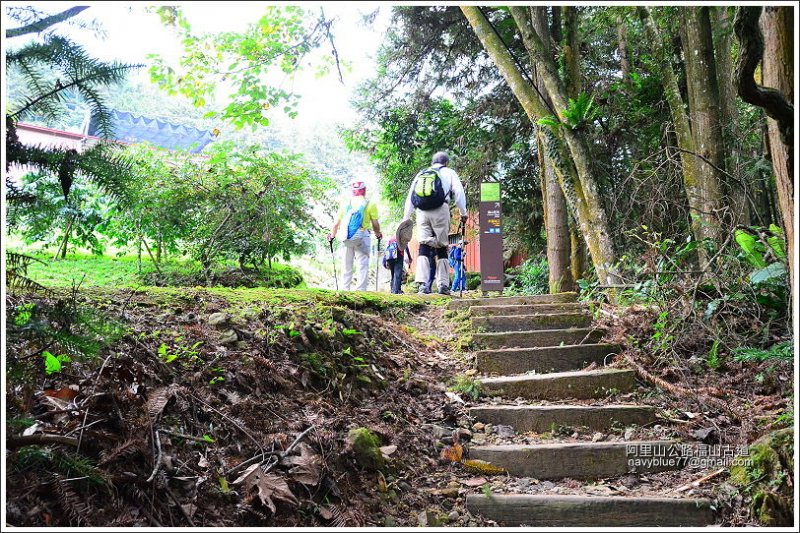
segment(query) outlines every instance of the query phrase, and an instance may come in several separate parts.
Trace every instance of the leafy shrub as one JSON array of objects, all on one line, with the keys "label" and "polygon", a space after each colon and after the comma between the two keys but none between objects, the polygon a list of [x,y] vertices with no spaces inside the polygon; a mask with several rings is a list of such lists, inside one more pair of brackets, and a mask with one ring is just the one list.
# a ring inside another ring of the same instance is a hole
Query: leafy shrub
[{"label": "leafy shrub", "polygon": [[549,291],[549,270],[546,258],[542,257],[533,257],[526,260],[522,265],[508,270],[506,274],[506,293],[511,294],[535,295],[542,294],[547,294]]}]

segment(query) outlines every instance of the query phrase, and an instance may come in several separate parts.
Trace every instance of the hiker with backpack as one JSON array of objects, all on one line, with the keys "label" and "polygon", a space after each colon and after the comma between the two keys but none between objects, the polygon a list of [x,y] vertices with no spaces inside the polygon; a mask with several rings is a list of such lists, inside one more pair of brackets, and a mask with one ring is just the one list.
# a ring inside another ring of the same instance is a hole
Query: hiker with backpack
[{"label": "hiker with backpack", "polygon": [[432,165],[418,173],[412,181],[405,205],[404,219],[410,219],[416,210],[416,229],[419,244],[415,280],[419,285],[418,292],[422,294],[432,293],[434,280],[439,294],[450,295],[450,283],[448,263],[448,238],[450,226],[450,201],[454,202],[460,213],[462,223],[466,222],[467,217],[466,202],[463,186],[457,173],[447,166],[450,157],[444,152],[438,152],[432,156]]},{"label": "hiker with backpack", "polygon": [[382,236],[378,219],[377,205],[366,198],[366,184],[361,181],[351,183],[351,197],[342,202],[333,226],[328,236],[329,243],[338,236],[344,244],[344,259],[343,282],[344,290],[350,290],[353,280],[353,264],[355,259],[357,270],[357,281],[356,290],[366,291],[369,277],[370,235],[370,226],[375,233],[376,238],[380,240]]},{"label": "hiker with backpack", "polygon": [[398,244],[397,237],[391,237],[388,242],[384,253],[382,263],[384,268],[390,270],[391,274],[391,281],[390,285],[392,294],[402,294],[401,286],[405,280],[406,274],[406,267],[411,264],[411,259],[410,252],[407,245],[402,250]]}]

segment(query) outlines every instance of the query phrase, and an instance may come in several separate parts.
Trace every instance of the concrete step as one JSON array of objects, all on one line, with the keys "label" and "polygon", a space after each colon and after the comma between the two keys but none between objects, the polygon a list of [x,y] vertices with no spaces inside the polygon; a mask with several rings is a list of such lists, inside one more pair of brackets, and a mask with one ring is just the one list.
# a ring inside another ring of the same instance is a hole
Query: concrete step
[{"label": "concrete step", "polygon": [[573,345],[583,343],[595,343],[601,339],[604,331],[599,329],[583,328],[571,328],[567,329],[561,329],[530,331],[486,333],[477,333],[473,335],[473,340],[486,348],[513,348],[518,347],[523,348],[553,346],[566,345]]},{"label": "concrete step", "polygon": [[477,369],[480,373],[505,375],[514,374],[520,374],[532,371],[539,373],[568,371],[582,369],[592,363],[602,365],[610,361],[609,354],[615,354],[619,352],[619,346],[606,344],[583,344],[579,345],[555,346],[531,348],[519,348],[477,351],[476,356]]},{"label": "concrete step", "polygon": [[488,405],[471,408],[470,415],[480,421],[486,423],[511,426],[519,433],[535,432],[544,433],[560,426],[574,427],[586,427],[593,431],[605,431],[615,424],[623,426],[648,424],[656,420],[654,408],[649,406],[629,405],[582,406],[578,405],[556,405],[534,406],[499,405],[495,406]]},{"label": "concrete step", "polygon": [[557,314],[542,314],[499,316],[489,316],[471,317],[472,331],[491,332],[530,331],[552,329],[564,329],[574,327],[588,327],[591,323],[591,317],[584,313],[561,313]]},{"label": "concrete step", "polygon": [[467,494],[466,508],[472,515],[480,515],[503,526],[576,527],[651,527],[706,526],[714,523],[714,513],[709,499],[649,497],[610,497],[550,495],[498,494],[489,496],[482,494]]},{"label": "concrete step", "polygon": [[584,303],[573,302],[571,303],[548,303],[525,305],[491,305],[473,306],[469,308],[471,316],[492,316],[501,315],[505,316],[516,315],[564,313],[575,312],[589,309]]},{"label": "concrete step", "polygon": [[528,399],[553,400],[570,398],[583,399],[604,398],[615,393],[624,393],[632,391],[635,385],[635,374],[634,370],[610,369],[599,369],[599,370],[565,372],[547,374],[508,376],[480,379],[481,388],[487,395],[514,398],[520,397]]},{"label": "concrete step", "polygon": [[[483,460],[507,470],[510,475],[540,479],[599,479],[625,475],[629,473],[645,473],[678,470],[684,467],[689,457],[681,455],[681,445],[671,441],[629,441],[627,442],[600,442],[560,443],[533,445],[497,445],[472,447],[469,452],[469,458]],[[660,450],[657,456],[653,451]],[[672,453],[678,455],[668,456]]]},{"label": "concrete step", "polygon": [[452,299],[448,305],[448,309],[455,310],[476,306],[481,306],[486,305],[493,306],[516,305],[531,305],[543,303],[562,303],[575,302],[577,299],[577,293],[573,292],[564,292],[564,293],[530,296],[506,297],[485,298],[473,299]]}]

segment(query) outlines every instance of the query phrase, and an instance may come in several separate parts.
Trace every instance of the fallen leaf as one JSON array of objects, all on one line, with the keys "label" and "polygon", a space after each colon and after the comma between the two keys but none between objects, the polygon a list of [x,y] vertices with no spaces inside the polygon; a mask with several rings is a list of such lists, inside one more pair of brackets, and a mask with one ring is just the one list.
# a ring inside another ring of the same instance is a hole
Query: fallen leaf
[{"label": "fallen leaf", "polygon": [[62,387],[58,389],[47,389],[43,391],[44,395],[51,397],[57,398],[62,400],[71,401],[77,396],[79,392],[77,386],[71,386],[69,387]]},{"label": "fallen leaf", "polygon": [[465,481],[461,481],[461,483],[469,487],[478,487],[483,485],[488,482],[486,478],[482,477],[474,477]]},{"label": "fallen leaf", "polygon": [[315,486],[320,482],[322,467],[322,459],[320,455],[315,453],[308,444],[302,443],[298,446],[300,456],[292,456],[288,458],[288,462],[293,465],[289,473],[295,481],[310,486]]},{"label": "fallen leaf", "polygon": [[273,499],[296,505],[298,501],[289,488],[285,480],[274,474],[265,474],[261,469],[261,465],[255,464],[250,467],[238,478],[234,481],[233,485],[241,485],[245,491],[249,491],[251,488],[256,487],[258,491],[258,496],[262,503],[274,514],[276,511],[276,506]]},{"label": "fallen leaf", "polygon": [[22,433],[23,436],[29,436],[35,434],[38,429],[40,428],[39,422],[35,423],[31,426],[25,429]]},{"label": "fallen leaf", "polygon": [[397,446],[395,445],[390,445],[388,446],[384,446],[379,448],[384,457],[387,458],[391,455],[397,450]]},{"label": "fallen leaf", "polygon": [[209,464],[205,456],[201,455],[200,454],[200,458],[198,462],[198,467],[202,468],[206,468],[208,465]]},{"label": "fallen leaf", "polygon": [[445,394],[448,398],[459,403],[464,404],[466,403],[459,395],[454,393],[450,391],[446,391]]},{"label": "fallen leaf", "polygon": [[461,462],[463,455],[463,448],[460,444],[456,443],[452,446],[448,446],[442,449],[441,458],[445,459],[452,462]]},{"label": "fallen leaf", "polygon": [[330,520],[332,519],[334,515],[333,511],[326,507],[319,506],[317,510],[321,518],[325,520]]}]

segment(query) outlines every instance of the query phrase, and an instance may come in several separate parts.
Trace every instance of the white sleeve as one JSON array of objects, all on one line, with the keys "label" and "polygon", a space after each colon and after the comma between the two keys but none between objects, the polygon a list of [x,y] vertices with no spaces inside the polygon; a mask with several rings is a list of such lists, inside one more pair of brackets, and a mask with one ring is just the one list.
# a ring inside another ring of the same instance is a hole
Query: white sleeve
[{"label": "white sleeve", "polygon": [[404,209],[404,220],[412,217],[414,211],[414,207],[412,203],[412,192],[414,188],[414,180],[412,183],[407,196]]},{"label": "white sleeve", "polygon": [[454,170],[451,177],[451,195],[462,217],[467,215],[466,203],[466,199],[463,186],[457,174]]}]

